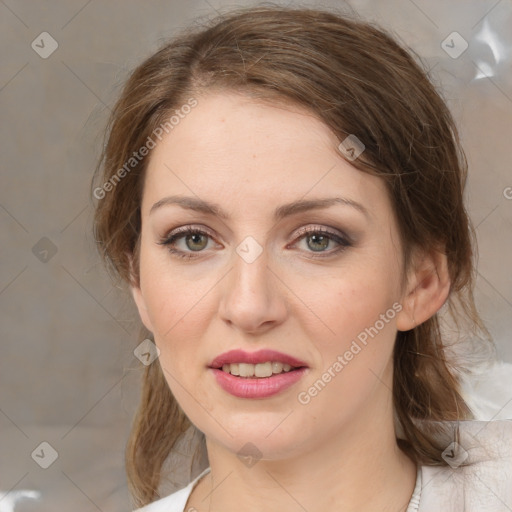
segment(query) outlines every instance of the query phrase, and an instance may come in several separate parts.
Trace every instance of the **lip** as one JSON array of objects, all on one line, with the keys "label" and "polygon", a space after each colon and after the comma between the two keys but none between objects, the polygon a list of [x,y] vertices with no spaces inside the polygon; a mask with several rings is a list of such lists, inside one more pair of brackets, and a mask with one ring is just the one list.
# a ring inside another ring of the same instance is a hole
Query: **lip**
[{"label": "lip", "polygon": [[210,368],[219,386],[225,391],[236,397],[248,399],[263,399],[278,394],[291,386],[300,380],[310,369],[303,367],[301,368],[263,378],[244,378],[232,375],[220,369]]},{"label": "lip", "polygon": [[307,367],[308,365],[304,362],[292,356],[276,351],[268,349],[264,349],[254,352],[249,352],[239,349],[235,349],[223,353],[216,357],[208,366],[213,369],[220,369],[224,364],[237,363],[246,363],[255,364],[269,362],[280,362],[284,364],[288,364],[295,368]]}]

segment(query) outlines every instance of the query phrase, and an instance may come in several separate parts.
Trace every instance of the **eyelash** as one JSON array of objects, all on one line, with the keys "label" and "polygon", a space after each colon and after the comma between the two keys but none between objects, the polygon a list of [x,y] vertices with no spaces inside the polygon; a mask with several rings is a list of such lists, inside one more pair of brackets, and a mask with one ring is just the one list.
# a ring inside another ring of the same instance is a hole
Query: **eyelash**
[{"label": "eyelash", "polygon": [[[311,258],[316,259],[327,258],[339,253],[352,246],[352,244],[347,237],[343,237],[336,233],[323,228],[301,228],[297,234],[298,238],[296,243],[304,238],[308,235],[318,234],[323,236],[328,235],[329,239],[339,244],[339,247],[327,252],[321,251],[317,254],[312,253]],[[191,226],[180,228],[172,234],[163,237],[157,244],[166,246],[170,253],[177,257],[188,260],[197,257],[191,252],[184,252],[171,247],[177,240],[187,235],[198,234],[205,235],[213,239],[212,234],[208,231]],[[197,251],[198,254],[203,251]]]}]

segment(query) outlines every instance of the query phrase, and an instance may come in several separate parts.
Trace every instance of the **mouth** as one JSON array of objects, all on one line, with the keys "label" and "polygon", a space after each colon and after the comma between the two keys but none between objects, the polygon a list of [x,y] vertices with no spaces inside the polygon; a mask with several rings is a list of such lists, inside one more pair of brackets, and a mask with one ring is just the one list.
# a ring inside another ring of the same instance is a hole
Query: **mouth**
[{"label": "mouth", "polygon": [[234,376],[245,378],[267,378],[272,376],[295,371],[308,367],[306,363],[290,355],[272,350],[268,349],[260,350],[256,352],[248,352],[239,349],[235,349],[219,355],[207,366],[212,369],[221,370]]},{"label": "mouth", "polygon": [[226,392],[237,398],[250,399],[266,399],[272,397],[281,393],[295,385],[308,373],[309,368],[306,366],[296,366],[286,365],[278,361],[267,361],[269,362],[255,364],[245,363],[226,363],[217,368],[211,366],[209,370],[214,378],[213,382],[215,382]]},{"label": "mouth", "polygon": [[208,365],[216,383],[226,392],[238,398],[249,399],[265,399],[281,393],[295,385],[310,371],[306,363],[290,355],[268,349],[260,350],[256,352],[247,352],[238,348],[219,355]]}]

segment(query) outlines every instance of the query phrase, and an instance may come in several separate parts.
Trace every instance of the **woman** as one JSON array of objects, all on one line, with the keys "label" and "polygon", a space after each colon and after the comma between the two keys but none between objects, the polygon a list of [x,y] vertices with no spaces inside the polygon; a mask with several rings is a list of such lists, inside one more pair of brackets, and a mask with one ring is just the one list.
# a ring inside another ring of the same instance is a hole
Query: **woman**
[{"label": "woman", "polygon": [[[143,394],[126,453],[129,483],[136,505],[145,511],[316,510],[398,511],[479,510],[478,499],[493,511],[512,507],[512,429],[510,421],[476,422],[461,394],[459,377],[464,369],[447,356],[449,348],[480,334],[482,346],[491,343],[473,302],[473,231],[462,200],[467,166],[451,113],[414,59],[383,30],[356,19],[326,11],[257,6],[227,13],[206,26],[186,30],[139,66],[131,75],[113,112],[94,194],[98,200],[94,232],[104,259],[129,286],[142,321],[160,354],[145,370]],[[203,437],[209,464],[186,488],[157,500],[165,461],[191,424]],[[461,335],[458,340],[448,335],[448,317]]]}]

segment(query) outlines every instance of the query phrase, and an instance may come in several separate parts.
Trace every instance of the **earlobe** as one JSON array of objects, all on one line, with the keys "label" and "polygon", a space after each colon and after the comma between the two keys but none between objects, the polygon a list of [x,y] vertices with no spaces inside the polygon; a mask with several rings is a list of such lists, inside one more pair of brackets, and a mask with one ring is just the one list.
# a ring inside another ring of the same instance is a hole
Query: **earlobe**
[{"label": "earlobe", "polygon": [[420,263],[416,265],[416,268],[409,281],[407,289],[402,301],[402,309],[396,318],[396,326],[399,331],[407,331],[424,322],[434,315],[443,305],[446,301],[449,295],[450,289],[450,279],[448,270],[446,254],[433,250],[431,253],[423,255]]}]

